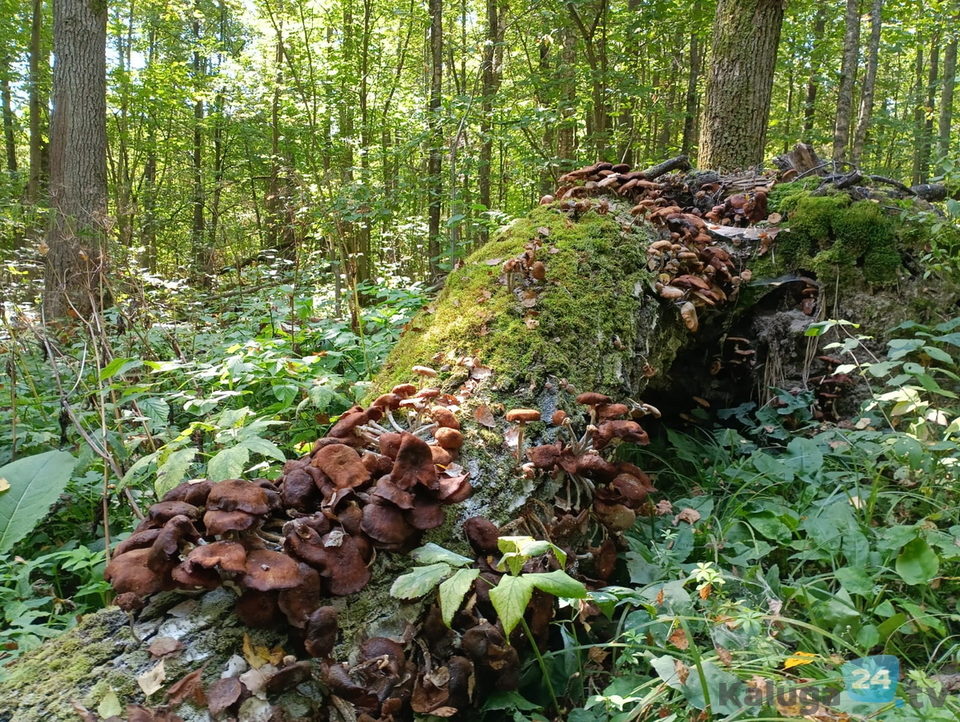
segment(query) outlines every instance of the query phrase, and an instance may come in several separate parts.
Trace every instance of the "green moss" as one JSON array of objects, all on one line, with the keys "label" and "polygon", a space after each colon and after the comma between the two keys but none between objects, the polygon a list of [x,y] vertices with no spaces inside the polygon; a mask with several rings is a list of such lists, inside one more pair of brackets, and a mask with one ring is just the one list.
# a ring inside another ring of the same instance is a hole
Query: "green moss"
[{"label": "green moss", "polygon": [[[504,388],[549,375],[561,376],[584,388],[615,390],[629,385],[623,375],[639,344],[645,307],[649,303],[651,313],[659,311],[656,300],[644,296],[651,279],[646,267],[647,230],[625,231],[614,211],[603,216],[590,211],[576,221],[546,205],[511,225],[501,236],[467,258],[464,267],[451,274],[432,311],[421,314],[411,324],[413,332],[405,334],[389,358],[373,387],[381,389],[409,379],[412,365],[471,356],[493,369],[498,387]],[[522,253],[525,245],[539,236],[541,228],[547,231],[537,258],[546,265],[546,281],[508,290],[502,270],[503,262]],[[521,291],[535,291],[537,303],[529,309],[522,304]]]},{"label": "green moss", "polygon": [[801,199],[809,196],[822,182],[819,176],[809,176],[800,180],[788,183],[780,183],[773,186],[768,195],[767,203],[769,212],[775,212],[786,215],[794,210]]}]

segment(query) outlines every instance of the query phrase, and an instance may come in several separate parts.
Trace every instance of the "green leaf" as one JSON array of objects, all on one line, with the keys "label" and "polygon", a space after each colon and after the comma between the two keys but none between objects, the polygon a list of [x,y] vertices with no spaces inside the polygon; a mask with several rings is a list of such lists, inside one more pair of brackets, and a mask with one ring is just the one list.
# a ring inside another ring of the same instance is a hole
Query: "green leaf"
[{"label": "green leaf", "polygon": [[9,483],[11,489],[0,496],[0,555],[7,551],[41,522],[64,489],[77,461],[71,454],[61,451],[51,451],[16,460],[0,468],[0,477]]},{"label": "green leaf", "polygon": [[100,371],[99,380],[103,381],[121,375],[127,371],[137,368],[143,365],[142,359],[124,358],[115,358]]},{"label": "green leaf", "polygon": [[392,596],[402,599],[414,599],[422,597],[431,591],[452,572],[452,567],[444,563],[439,563],[426,566],[416,567],[406,574],[402,575],[395,580],[389,592]]},{"label": "green leaf", "polygon": [[852,567],[843,567],[835,570],[835,576],[845,590],[853,594],[857,594],[863,596],[867,596],[872,593],[875,585],[874,580],[861,569]]},{"label": "green leaf", "polygon": [[528,580],[537,588],[549,594],[559,597],[580,599],[587,596],[587,588],[580,582],[561,570],[556,570],[548,573],[533,573],[525,574],[524,578]]},{"label": "green leaf", "polygon": [[931,346],[923,346],[923,352],[927,354],[931,359],[953,365],[955,362],[951,355],[939,348]]},{"label": "green leaf", "polygon": [[244,437],[239,444],[245,447],[251,452],[265,456],[282,462],[286,461],[286,457],[276,444],[268,440],[258,436]]},{"label": "green leaf", "polygon": [[443,620],[446,625],[451,628],[453,617],[460,606],[465,596],[480,573],[479,569],[459,569],[454,575],[440,584],[439,589],[440,606]]},{"label": "green leaf", "polygon": [[823,454],[814,440],[797,437],[790,441],[787,447],[787,454],[783,459],[783,463],[791,468],[799,475],[810,478],[823,466]]},{"label": "green leaf", "polygon": [[936,576],[939,570],[939,558],[926,541],[920,538],[916,538],[903,547],[896,560],[895,567],[898,574],[907,584],[914,585],[927,584]]},{"label": "green leaf", "polygon": [[138,401],[138,406],[142,414],[149,419],[149,424],[152,431],[158,431],[166,427],[168,423],[170,409],[169,405],[161,396],[143,398]]},{"label": "green leaf", "polygon": [[453,566],[461,567],[473,562],[473,559],[457,554],[431,542],[411,551],[411,555],[415,561],[421,564],[431,564],[441,562],[447,563]]},{"label": "green leaf", "polygon": [[524,576],[516,576],[504,575],[497,586],[490,591],[490,598],[508,637],[520,621],[531,598],[534,588],[532,582]]},{"label": "green leaf", "polygon": [[188,447],[171,452],[158,468],[156,481],[154,487],[159,498],[179,484],[184,478],[197,453],[197,449],[193,447]]},{"label": "green leaf", "polygon": [[236,478],[241,474],[249,459],[249,450],[245,445],[241,444],[224,449],[211,458],[207,466],[207,476],[212,481],[218,481]]}]

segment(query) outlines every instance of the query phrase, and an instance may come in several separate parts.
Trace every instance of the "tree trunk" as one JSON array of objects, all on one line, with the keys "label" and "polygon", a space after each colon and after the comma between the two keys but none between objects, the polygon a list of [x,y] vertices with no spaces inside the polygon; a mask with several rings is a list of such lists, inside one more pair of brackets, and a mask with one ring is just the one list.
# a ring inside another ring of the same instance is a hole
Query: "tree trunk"
[{"label": "tree trunk", "polygon": [[[938,127],[938,154],[941,159],[948,157],[950,153],[950,141],[953,111],[953,104],[957,65],[957,55],[958,39],[956,34],[952,34],[945,50],[944,57],[944,66],[942,82],[941,103]],[[955,18],[954,23],[959,21]]]},{"label": "tree trunk", "polygon": [[[205,71],[205,61],[200,49],[200,20],[195,16],[191,23],[193,39],[197,46],[193,53],[193,79],[197,96],[194,102],[192,149],[192,171],[193,181],[192,198],[191,257],[193,264],[193,270],[202,285],[207,286],[211,280],[208,275],[209,267],[208,254],[206,246],[206,225],[205,190],[203,160],[203,135],[205,112],[205,105],[201,93]],[[199,6],[196,6],[194,12],[199,14]]]},{"label": "tree trunk", "polygon": [[705,103],[699,141],[699,166],[727,170],[758,165],[763,159],[776,57],[784,11],[784,0],[720,0],[716,9],[710,65],[706,80]]},{"label": "tree trunk", "polygon": [[50,200],[51,210],[48,234],[43,309],[47,321],[74,315],[85,319],[101,308],[104,295],[102,284],[106,261],[105,231],[106,227],[106,5],[96,0],[58,0],[54,8],[54,46],[57,59],[54,70],[54,110],[51,126]]},{"label": "tree trunk", "polygon": [[10,66],[9,61],[4,68],[4,74],[0,83],[0,103],[2,103],[3,127],[6,164],[6,168],[9,173],[15,174],[18,169],[16,150],[15,125],[15,117],[12,105],[12,97],[8,70]]},{"label": "tree trunk", "polygon": [[817,7],[811,42],[810,61],[810,72],[807,85],[804,107],[803,138],[807,140],[813,129],[819,83],[819,76],[821,61],[823,35],[825,30],[827,17],[825,3],[817,3]]},{"label": "tree trunk", "polygon": [[[491,167],[493,155],[493,138],[492,131],[493,123],[494,101],[500,85],[500,69],[497,61],[500,54],[498,50],[502,41],[500,26],[501,14],[500,0],[486,0],[487,23],[486,28],[486,41],[483,52],[482,81],[482,99],[480,125],[481,145],[478,172],[478,181],[479,203],[486,210],[491,209]],[[480,225],[479,238],[481,245],[487,241],[489,232],[486,225]]]},{"label": "tree trunk", "polygon": [[851,155],[851,162],[858,166],[861,160],[868,129],[872,118],[875,86],[878,64],[879,48],[881,37],[883,0],[873,0],[871,9],[870,22],[870,34],[867,50],[867,69],[863,84],[858,120]]},{"label": "tree trunk", "polygon": [[914,69],[914,79],[911,97],[913,108],[912,118],[913,132],[913,146],[911,184],[916,185],[922,183],[922,154],[924,125],[923,74],[924,66],[922,45],[917,45]]},{"label": "tree trunk", "polygon": [[835,119],[832,157],[836,161],[843,160],[847,157],[853,102],[853,93],[856,75],[859,47],[860,25],[860,0],[847,0],[845,16],[845,29],[841,70],[838,86],[837,110]]},{"label": "tree trunk", "polygon": [[38,203],[45,189],[48,167],[48,149],[43,137],[43,116],[47,102],[44,91],[42,73],[42,60],[44,53],[42,38],[43,14],[43,0],[32,0],[31,33],[30,37],[28,105],[29,111],[29,175],[25,198],[28,203],[34,204]]},{"label": "tree trunk", "polygon": [[700,0],[695,0],[692,12],[693,21],[691,27],[689,42],[688,69],[684,109],[684,121],[680,153],[692,156],[697,133],[697,122],[699,111],[699,101],[698,86],[701,70],[701,51],[699,31]]},{"label": "tree trunk", "polygon": [[432,280],[439,277],[440,245],[440,224],[442,200],[442,158],[443,136],[441,105],[443,66],[442,0],[429,0],[430,33],[429,38],[431,71],[428,108],[429,150],[427,187],[428,199],[428,237],[429,275]]}]

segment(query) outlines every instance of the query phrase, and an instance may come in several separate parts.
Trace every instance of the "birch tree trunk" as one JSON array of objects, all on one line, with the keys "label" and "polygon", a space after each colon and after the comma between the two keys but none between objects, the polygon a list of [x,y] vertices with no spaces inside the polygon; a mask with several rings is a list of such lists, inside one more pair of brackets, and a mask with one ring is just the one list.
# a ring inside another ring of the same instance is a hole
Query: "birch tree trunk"
[{"label": "birch tree trunk", "polygon": [[851,123],[852,119],[853,93],[856,75],[859,47],[860,25],[860,0],[847,0],[845,16],[845,29],[841,70],[839,81],[837,108],[835,119],[832,157],[836,161],[843,160],[847,157]]},{"label": "birch tree trunk", "polygon": [[883,0],[873,0],[870,18],[870,34],[867,50],[867,67],[863,85],[858,120],[851,152],[851,162],[855,165],[859,165],[862,157],[865,141],[872,117],[882,23]]}]

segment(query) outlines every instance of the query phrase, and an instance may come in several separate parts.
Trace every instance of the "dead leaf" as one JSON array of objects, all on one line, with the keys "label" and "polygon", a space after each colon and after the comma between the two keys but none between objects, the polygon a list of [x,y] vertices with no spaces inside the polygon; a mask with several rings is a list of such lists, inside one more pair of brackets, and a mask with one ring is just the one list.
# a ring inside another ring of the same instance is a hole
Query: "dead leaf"
[{"label": "dead leaf", "polygon": [[541,235],[546,237],[550,235],[550,231],[549,227],[543,226],[537,228],[537,232]]},{"label": "dead leaf", "polygon": [[816,654],[802,651],[796,651],[785,659],[783,666],[784,669],[789,669],[814,662],[820,657]]},{"label": "dead leaf", "polygon": [[480,304],[484,303],[492,298],[492,291],[485,289],[480,294],[477,300],[477,303]]},{"label": "dead leaf", "polygon": [[151,643],[148,648],[149,653],[154,657],[159,658],[181,650],[184,646],[177,640],[170,637],[157,637]]},{"label": "dead leaf", "polygon": [[211,717],[216,717],[238,701],[243,691],[243,687],[239,680],[231,677],[217,680],[207,689],[206,694],[208,702],[208,711]]},{"label": "dead leaf", "polygon": [[656,596],[655,600],[655,604],[659,606],[663,605],[665,598],[665,592],[663,588],[661,588]]},{"label": "dead leaf", "polygon": [[676,659],[674,660],[675,666],[675,672],[680,683],[684,685],[689,675],[689,668],[681,661]]},{"label": "dead leaf", "polygon": [[503,260],[502,258],[491,258],[484,261],[485,265],[492,266],[496,266],[501,264]]},{"label": "dead leaf", "polygon": [[[243,640],[243,656],[253,669],[258,669],[269,663],[274,665],[278,665],[286,654],[281,647],[270,648],[252,643],[248,634],[245,633]],[[333,546],[339,546],[339,544],[334,544]],[[327,546],[331,546],[328,542]]]},{"label": "dead leaf", "polygon": [[488,428],[493,428],[497,425],[493,414],[489,407],[485,405],[479,405],[474,410],[474,419],[480,424]]},{"label": "dead leaf", "polygon": [[470,377],[476,380],[483,380],[491,376],[493,372],[491,368],[480,365],[476,365],[471,370]]},{"label": "dead leaf", "polygon": [[688,507],[681,510],[674,518],[673,523],[675,525],[682,521],[692,525],[693,524],[701,519],[701,513],[692,508]]},{"label": "dead leaf", "polygon": [[676,627],[667,639],[670,643],[681,651],[686,650],[689,646],[689,640],[684,629],[681,627]]},{"label": "dead leaf", "polygon": [[80,718],[84,722],[99,722],[98,716],[94,714],[77,702],[72,700],[71,705],[73,710]]},{"label": "dead leaf", "polygon": [[705,600],[709,598],[711,594],[713,589],[712,584],[706,583],[708,584],[704,584],[698,588],[698,594],[701,600]]},{"label": "dead leaf", "polygon": [[137,682],[144,694],[148,697],[157,691],[162,687],[165,680],[165,668],[164,661],[161,659],[151,670],[137,677]]},{"label": "dead leaf", "polygon": [[115,691],[111,688],[102,698],[97,708],[97,712],[102,718],[117,717],[123,713],[123,708]]},{"label": "dead leaf", "polygon": [[512,425],[504,432],[504,441],[509,448],[515,448],[518,446],[519,438],[519,430],[518,426]]},{"label": "dead leaf", "polygon": [[733,663],[733,659],[732,655],[730,651],[722,647],[717,646],[715,649],[719,659],[723,665],[727,667],[731,667]]},{"label": "dead leaf", "polygon": [[10,483],[4,478],[0,476],[0,493],[7,492],[10,488]]},{"label": "dead leaf", "polygon": [[201,679],[203,668],[201,668],[189,673],[174,684],[167,690],[166,695],[169,704],[174,707],[180,704],[185,700],[189,698],[198,706],[203,706],[207,703],[202,686]]},{"label": "dead leaf", "polygon": [[671,502],[665,499],[657,502],[655,506],[655,511],[658,516],[663,516],[673,513],[673,508]]},{"label": "dead leaf", "polygon": [[609,656],[609,652],[598,646],[590,646],[588,653],[588,657],[590,661],[598,665],[602,666],[608,657]]},{"label": "dead leaf", "polygon": [[524,322],[528,329],[532,330],[537,328],[540,322],[536,319],[531,317],[526,317]]}]

